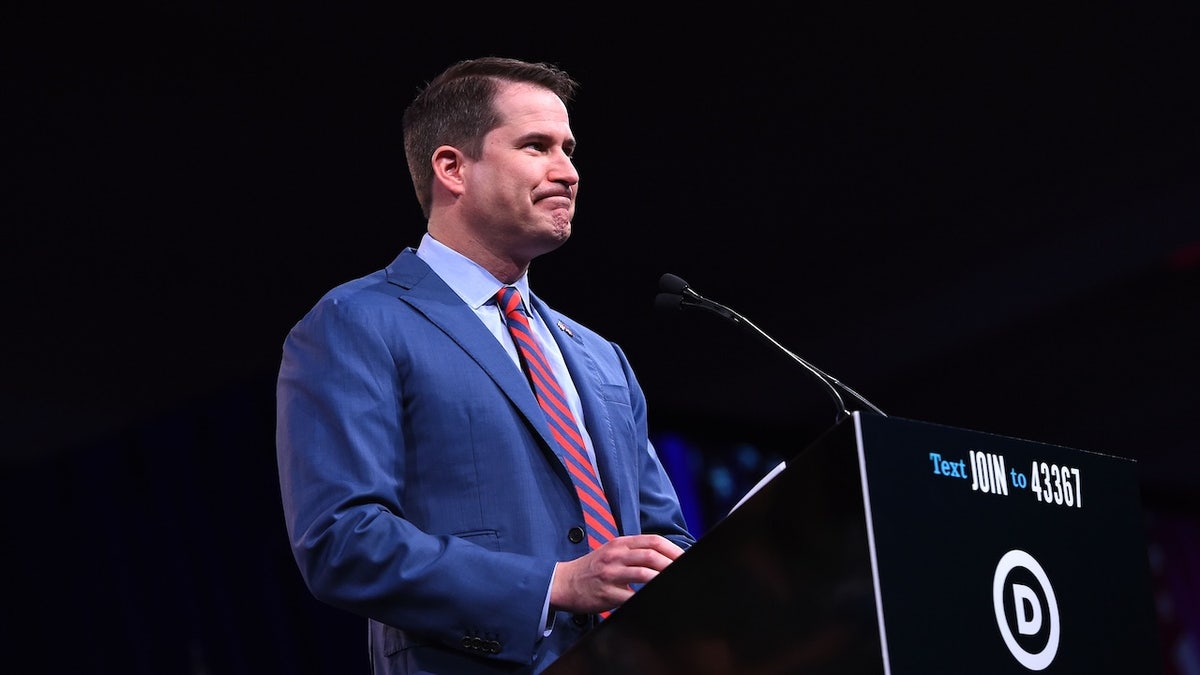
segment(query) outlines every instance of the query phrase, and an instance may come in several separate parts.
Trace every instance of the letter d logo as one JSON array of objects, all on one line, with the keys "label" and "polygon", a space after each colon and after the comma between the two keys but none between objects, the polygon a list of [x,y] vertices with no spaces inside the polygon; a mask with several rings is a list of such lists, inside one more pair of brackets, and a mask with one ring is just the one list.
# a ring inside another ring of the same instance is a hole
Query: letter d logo
[{"label": "letter d logo", "polygon": [[[1011,550],[1002,557],[997,566],[993,581],[993,601],[997,624],[1006,645],[1017,661],[1030,670],[1042,670],[1049,666],[1056,656],[1060,634],[1060,620],[1055,596],[1048,578],[1040,564],[1026,552],[1019,550]],[[1042,606],[1036,590],[1027,585],[1009,580],[1010,574],[1020,568],[1027,570],[1041,587],[1048,610],[1049,629],[1046,644],[1040,651],[1027,651],[1017,640],[1013,633],[1006,608],[1007,597],[1012,598],[1013,624],[1021,635],[1026,637],[1037,635],[1043,626]]]}]

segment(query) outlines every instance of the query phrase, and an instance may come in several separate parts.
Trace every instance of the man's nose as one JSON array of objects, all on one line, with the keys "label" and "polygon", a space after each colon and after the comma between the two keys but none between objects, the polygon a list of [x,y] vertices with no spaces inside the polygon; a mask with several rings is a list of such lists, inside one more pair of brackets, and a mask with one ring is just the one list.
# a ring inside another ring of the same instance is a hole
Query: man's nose
[{"label": "man's nose", "polygon": [[570,155],[559,150],[556,155],[550,179],[573,187],[579,180],[579,174]]}]

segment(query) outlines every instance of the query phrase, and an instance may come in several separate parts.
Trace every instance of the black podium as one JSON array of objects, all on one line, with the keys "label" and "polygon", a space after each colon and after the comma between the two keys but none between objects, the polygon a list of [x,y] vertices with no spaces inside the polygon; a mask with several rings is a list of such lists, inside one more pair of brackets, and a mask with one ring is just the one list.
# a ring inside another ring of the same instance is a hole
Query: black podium
[{"label": "black podium", "polygon": [[795,456],[673,564],[546,670],[548,675],[641,674],[854,674],[924,675],[946,673],[1158,673],[1162,670],[1135,462],[1097,453],[897,418],[854,413]]}]

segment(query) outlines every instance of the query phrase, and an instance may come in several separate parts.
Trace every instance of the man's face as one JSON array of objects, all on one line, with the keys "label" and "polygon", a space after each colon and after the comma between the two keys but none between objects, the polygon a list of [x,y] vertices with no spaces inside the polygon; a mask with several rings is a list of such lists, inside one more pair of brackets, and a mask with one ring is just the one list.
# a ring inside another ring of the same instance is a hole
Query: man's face
[{"label": "man's face", "polygon": [[550,91],[527,84],[505,84],[494,101],[503,121],[485,137],[480,159],[467,162],[465,191],[462,197],[474,235],[484,241],[495,253],[526,262],[561,245],[570,237],[579,177],[571,158],[575,145],[565,104]]}]

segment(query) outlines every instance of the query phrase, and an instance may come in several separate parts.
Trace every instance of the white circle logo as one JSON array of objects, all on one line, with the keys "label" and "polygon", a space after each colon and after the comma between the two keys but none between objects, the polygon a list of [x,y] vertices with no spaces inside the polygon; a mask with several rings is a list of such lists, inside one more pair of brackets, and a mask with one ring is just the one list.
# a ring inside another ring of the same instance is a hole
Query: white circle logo
[{"label": "white circle logo", "polygon": [[[995,572],[993,582],[993,601],[997,624],[1006,645],[1017,661],[1030,670],[1040,671],[1048,667],[1056,656],[1060,635],[1060,621],[1056,599],[1048,578],[1040,564],[1029,554],[1020,550],[1011,550],[1000,559]],[[1017,641],[1007,616],[1005,590],[1011,589],[1013,621],[1018,633],[1024,636],[1036,635],[1041,631],[1043,622],[1042,605],[1035,590],[1022,583],[1008,581],[1010,574],[1018,568],[1023,568],[1029,572],[1041,587],[1047,609],[1049,627],[1046,645],[1039,651],[1029,652]]]}]

